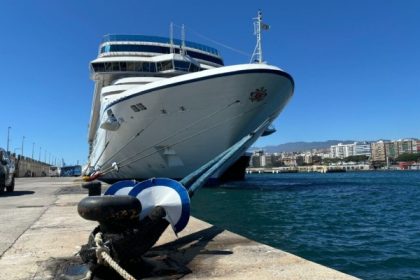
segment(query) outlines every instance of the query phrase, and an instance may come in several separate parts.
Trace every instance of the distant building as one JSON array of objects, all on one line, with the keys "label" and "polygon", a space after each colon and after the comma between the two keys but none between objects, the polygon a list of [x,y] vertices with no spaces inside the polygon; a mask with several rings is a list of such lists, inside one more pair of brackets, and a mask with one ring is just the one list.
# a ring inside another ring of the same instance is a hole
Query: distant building
[{"label": "distant building", "polygon": [[354,154],[352,155],[357,156],[364,155],[369,157],[371,154],[371,148],[370,143],[369,143],[365,141],[363,142],[356,142],[353,144],[352,144],[354,148]]},{"label": "distant building", "polygon": [[295,166],[297,165],[295,157],[285,157],[282,159],[285,166]]},{"label": "distant building", "polygon": [[330,148],[330,153],[332,158],[340,158],[342,159],[350,156],[354,156],[363,155],[370,156],[371,152],[371,147],[369,143],[367,142],[356,142],[349,144],[345,144],[339,143],[336,145],[332,145]]},{"label": "distant building", "polygon": [[346,145],[341,143],[336,144],[338,145],[332,145],[330,148],[331,157],[334,158],[344,158],[345,153],[345,149]]},{"label": "distant building", "polygon": [[399,155],[400,155],[404,153],[409,153],[409,154],[417,152],[417,140],[413,139],[401,139],[396,141],[398,146],[398,151]]},{"label": "distant building", "polygon": [[420,141],[416,139],[398,139],[400,140],[388,141],[379,141],[371,144],[371,162],[381,163],[379,162],[386,163],[390,160],[395,160],[399,156],[406,153],[410,154],[419,152],[419,145]]},{"label": "distant building", "polygon": [[268,155],[264,155],[262,156],[264,163],[263,167],[272,167],[272,157],[269,153]]},{"label": "distant building", "polygon": [[305,154],[304,157],[304,163],[307,164],[312,164],[313,162],[312,158],[313,158],[312,154]]},{"label": "distant building", "polygon": [[282,156],[279,154],[276,153],[271,155],[271,162],[273,167],[279,167],[284,165],[283,163]]},{"label": "distant building", "polygon": [[371,143],[371,161],[375,163],[385,163],[387,159],[386,146],[386,142],[382,141],[377,141],[379,142]]},{"label": "distant building", "polygon": [[261,151],[256,151],[252,154],[250,162],[250,167],[263,167],[263,164],[265,164],[265,160],[263,158],[264,153],[261,149]]},{"label": "distant building", "polygon": [[257,151],[256,153],[255,151],[251,157],[250,163],[250,167],[257,167],[255,168],[262,167],[272,167],[272,156],[269,154],[265,154],[264,151]]}]

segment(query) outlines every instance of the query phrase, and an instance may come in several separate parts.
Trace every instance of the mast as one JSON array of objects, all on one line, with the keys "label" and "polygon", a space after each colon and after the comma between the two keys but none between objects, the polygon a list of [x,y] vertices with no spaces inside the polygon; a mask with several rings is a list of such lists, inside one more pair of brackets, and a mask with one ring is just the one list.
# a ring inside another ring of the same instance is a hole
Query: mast
[{"label": "mast", "polygon": [[182,44],[181,47],[181,55],[185,55],[185,46],[186,48],[185,41],[185,28],[184,24],[182,24],[181,35]]},{"label": "mast", "polygon": [[[254,22],[254,35],[256,35],[256,38],[257,42],[250,62],[254,62],[263,63],[262,41],[261,31],[264,30],[269,30],[270,26],[269,25],[262,22],[262,14],[261,10],[259,10],[256,18],[253,18]],[[254,59],[255,56],[255,61]]]},{"label": "mast", "polygon": [[171,22],[170,25],[170,52],[171,54],[174,53],[173,38],[173,22]]}]

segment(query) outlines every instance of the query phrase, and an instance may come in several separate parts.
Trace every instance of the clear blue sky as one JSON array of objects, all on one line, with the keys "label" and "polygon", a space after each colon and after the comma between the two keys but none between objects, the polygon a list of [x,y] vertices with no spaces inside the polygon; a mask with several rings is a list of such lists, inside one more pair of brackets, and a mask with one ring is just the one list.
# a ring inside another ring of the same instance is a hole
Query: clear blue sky
[{"label": "clear blue sky", "polygon": [[259,8],[263,10],[265,22],[271,25],[271,30],[262,34],[265,59],[271,64],[281,67],[294,77],[296,85],[295,96],[275,123],[278,132],[257,142],[258,146],[296,141],[314,141],[332,139],[347,139],[370,140],[381,138],[392,139],[407,137],[420,137],[420,1],[357,0],[353,1],[218,1],[28,1],[1,1],[0,16],[0,62],[1,107],[0,128],[0,147],[6,147],[7,129],[11,125],[11,151],[20,147],[25,135],[24,154],[31,157],[33,143],[35,143],[35,157],[39,158],[39,147],[44,160],[46,149],[48,157],[64,158],[67,163],[87,162],[87,130],[94,83],[89,79],[88,62],[96,57],[99,43],[104,34],[141,34],[167,36],[170,22],[186,25],[187,39],[217,47],[224,57],[226,64],[246,63],[250,58],[212,44],[192,33],[191,28],[210,38],[251,54],[255,43],[251,21]]}]

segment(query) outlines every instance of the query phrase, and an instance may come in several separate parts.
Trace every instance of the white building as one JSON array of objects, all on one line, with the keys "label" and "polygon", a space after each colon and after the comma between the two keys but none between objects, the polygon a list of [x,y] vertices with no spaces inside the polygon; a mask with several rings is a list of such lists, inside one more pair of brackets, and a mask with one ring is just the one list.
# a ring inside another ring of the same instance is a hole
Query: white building
[{"label": "white building", "polygon": [[365,142],[355,142],[351,144],[345,144],[339,143],[336,145],[332,145],[330,148],[331,157],[334,158],[345,158],[350,156],[354,156],[363,155],[370,156],[371,148],[369,143]]},{"label": "white building", "polygon": [[354,145],[354,154],[352,154],[356,156],[360,155],[364,155],[369,157],[371,154],[371,148],[370,143],[366,142],[355,142]]}]

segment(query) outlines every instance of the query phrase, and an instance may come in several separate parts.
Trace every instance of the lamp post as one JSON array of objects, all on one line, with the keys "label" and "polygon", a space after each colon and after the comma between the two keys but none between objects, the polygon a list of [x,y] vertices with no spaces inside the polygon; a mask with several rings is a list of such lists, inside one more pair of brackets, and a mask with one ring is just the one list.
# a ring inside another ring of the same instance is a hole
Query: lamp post
[{"label": "lamp post", "polygon": [[39,147],[39,157],[38,161],[41,161],[41,153],[42,147]]},{"label": "lamp post", "polygon": [[23,158],[24,155],[24,144],[25,136],[23,136],[22,141],[21,152]]},{"label": "lamp post", "polygon": [[7,141],[7,152],[9,152],[9,146],[10,138],[10,134],[11,126],[8,126],[8,130]]},{"label": "lamp post", "polygon": [[34,159],[34,152],[35,142],[33,142],[32,153],[32,159]]}]

